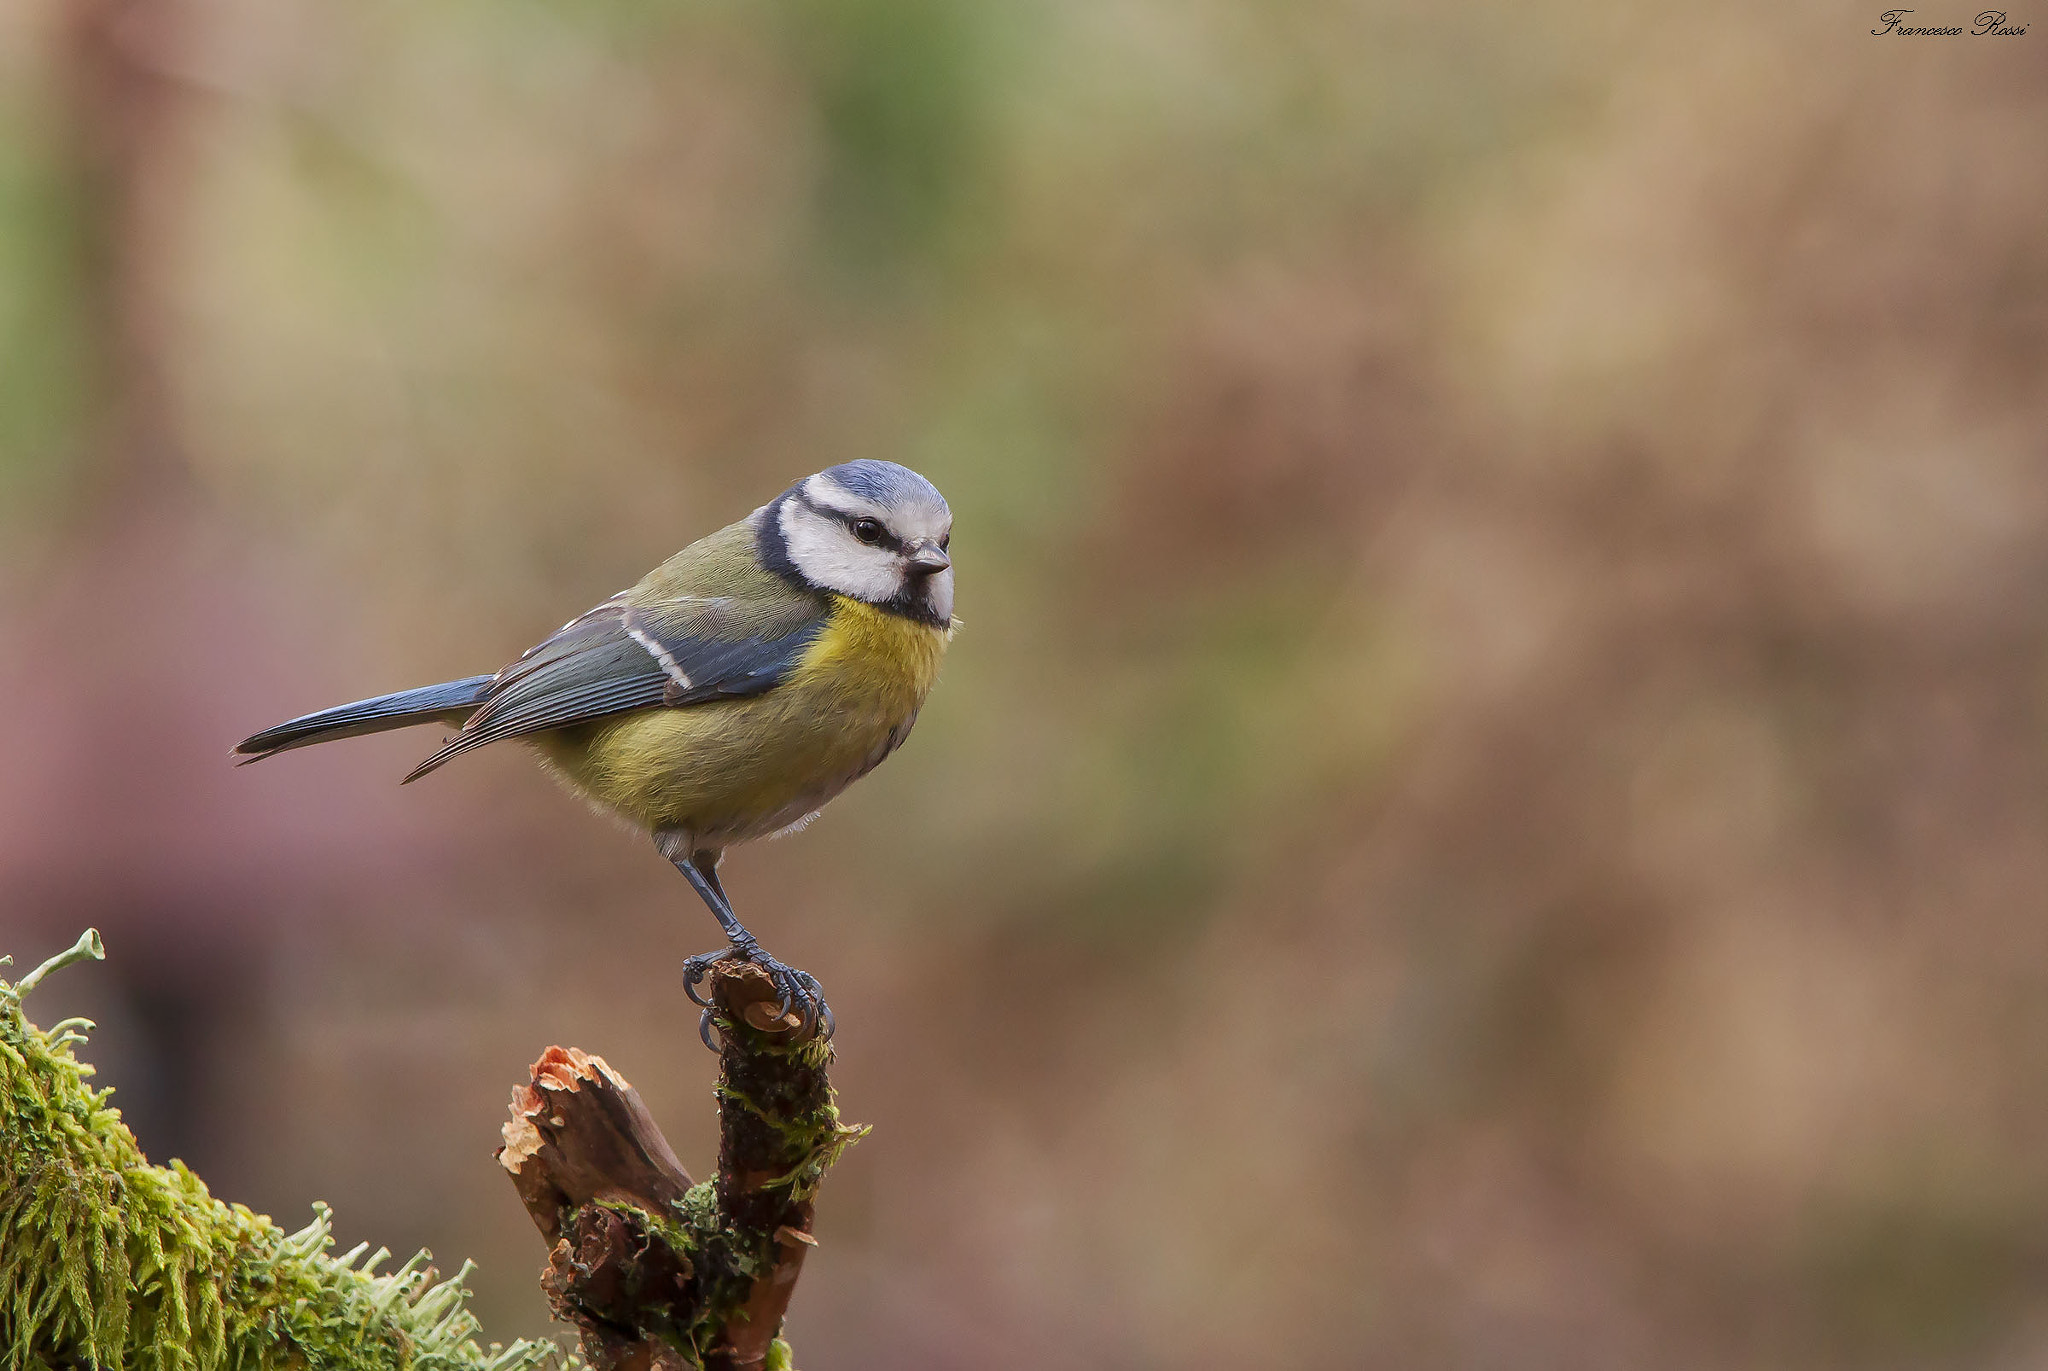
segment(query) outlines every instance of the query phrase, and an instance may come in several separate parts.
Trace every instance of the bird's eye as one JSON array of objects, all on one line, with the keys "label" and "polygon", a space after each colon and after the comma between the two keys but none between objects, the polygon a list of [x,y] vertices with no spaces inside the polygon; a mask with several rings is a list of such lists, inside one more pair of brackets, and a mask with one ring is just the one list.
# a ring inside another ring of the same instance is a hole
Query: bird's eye
[{"label": "bird's eye", "polygon": [[949,550],[950,536],[950,530],[938,540],[938,547],[943,551]]},{"label": "bird's eye", "polygon": [[862,517],[854,521],[851,526],[854,534],[860,542],[871,545],[880,542],[884,532],[883,525],[876,519],[869,517]]}]

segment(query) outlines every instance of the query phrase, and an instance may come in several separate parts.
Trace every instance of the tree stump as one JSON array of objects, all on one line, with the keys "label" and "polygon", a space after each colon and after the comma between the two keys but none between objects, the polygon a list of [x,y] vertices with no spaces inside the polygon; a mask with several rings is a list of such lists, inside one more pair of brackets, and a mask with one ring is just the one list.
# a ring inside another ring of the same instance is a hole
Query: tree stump
[{"label": "tree stump", "polygon": [[776,1016],[776,993],[764,972],[748,963],[724,962],[711,973],[715,1021],[723,1041],[719,1087],[721,1142],[715,1178],[694,1184],[634,1089],[602,1059],[574,1048],[550,1047],[533,1065],[529,1083],[515,1087],[499,1159],[551,1251],[541,1282],[555,1316],[579,1329],[584,1358],[598,1371],[748,1371],[789,1367],[789,1351],[776,1337],[812,1239],[813,1198],[826,1171],[866,1128],[842,1125],[827,1078],[831,1045],[792,1014]]}]

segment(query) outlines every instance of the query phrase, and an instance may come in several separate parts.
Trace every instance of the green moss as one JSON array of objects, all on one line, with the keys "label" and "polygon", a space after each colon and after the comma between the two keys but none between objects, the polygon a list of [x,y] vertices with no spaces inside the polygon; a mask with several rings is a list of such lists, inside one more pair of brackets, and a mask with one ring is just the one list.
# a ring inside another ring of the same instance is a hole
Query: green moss
[{"label": "green moss", "polygon": [[694,1185],[674,1207],[684,1230],[680,1250],[689,1254],[696,1267],[698,1287],[695,1318],[682,1332],[677,1345],[701,1366],[704,1352],[715,1344],[734,1311],[744,1304],[754,1280],[772,1266],[772,1253],[768,1245],[757,1240],[751,1242],[725,1222],[716,1198],[716,1182],[708,1180]]},{"label": "green moss", "polygon": [[313,1223],[289,1235],[266,1217],[215,1199],[184,1165],[151,1166],[104,1091],[87,1085],[93,1069],[71,1055],[90,1023],[72,1019],[41,1031],[23,1017],[22,999],[44,975],[70,961],[100,955],[96,933],[89,936],[15,985],[0,980],[0,1364],[25,1371],[80,1367],[151,1371],[525,1371],[554,1361],[552,1344],[478,1345],[476,1320],[463,1306],[468,1262],[449,1280],[437,1280],[424,1251],[393,1272],[376,1274],[389,1252],[331,1254],[330,1212],[316,1203]]},{"label": "green moss", "polygon": [[722,1108],[738,1108],[757,1120],[774,1140],[768,1151],[786,1171],[763,1188],[787,1191],[787,1200],[800,1204],[813,1198],[824,1176],[848,1147],[871,1131],[867,1125],[845,1125],[823,1075],[833,1058],[829,1042],[817,1037],[793,1045],[780,1042],[749,1027],[742,1028],[721,1015],[716,1022],[724,1035],[743,1034],[749,1052],[745,1074],[735,1075],[730,1066],[716,1090]]},{"label": "green moss", "polygon": [[[830,1167],[869,1128],[844,1125],[824,1075],[832,1057],[829,1042],[815,1038],[792,1046],[721,1015],[716,1021],[721,1034],[746,1048],[738,1059],[727,1053],[717,1095],[727,1120],[727,1147],[734,1145],[730,1116],[736,1109],[753,1124],[743,1129],[747,1169],[775,1167],[781,1174],[759,1188],[767,1203],[740,1206],[754,1222],[736,1220],[733,1196],[721,1197],[716,1180],[697,1183],[674,1205],[672,1218],[648,1219],[648,1226],[692,1263],[696,1282],[693,1318],[675,1339],[675,1345],[702,1366],[702,1359],[747,1300],[757,1279],[772,1271],[779,1257],[776,1227],[812,1198]],[[778,1338],[771,1347],[769,1366],[788,1368],[791,1360],[789,1345]]]},{"label": "green moss", "polygon": [[[699,1367],[751,1292],[755,1282],[772,1270],[779,1254],[773,1232],[736,1226],[719,1203],[715,1179],[695,1184],[664,1213],[653,1213],[622,1201],[600,1200],[592,1203],[623,1216],[634,1228],[662,1243],[682,1257],[692,1275],[694,1291],[689,1322],[681,1326],[650,1317],[652,1309],[641,1309],[637,1326],[662,1336]],[[770,1188],[807,1186],[814,1190],[825,1169],[867,1129],[841,1127],[836,1110],[829,1108],[806,1129],[791,1121],[762,1114],[755,1103],[722,1090],[721,1096],[787,1133],[804,1149],[804,1160],[786,1178],[770,1183]],[[771,1348],[768,1367],[791,1371],[790,1346],[778,1338]]]}]

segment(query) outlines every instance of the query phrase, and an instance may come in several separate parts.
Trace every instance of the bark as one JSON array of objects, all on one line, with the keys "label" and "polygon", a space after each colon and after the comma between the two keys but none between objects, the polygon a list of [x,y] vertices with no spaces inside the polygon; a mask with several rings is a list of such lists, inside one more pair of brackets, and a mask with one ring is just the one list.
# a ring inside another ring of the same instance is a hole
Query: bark
[{"label": "bark", "polygon": [[578,1327],[586,1360],[599,1371],[700,1367],[710,1371],[746,1371],[788,1364],[788,1351],[776,1338],[812,1239],[813,1197],[824,1173],[862,1130],[841,1125],[827,1077],[831,1048],[792,1015],[776,1017],[773,988],[758,967],[721,963],[710,981],[721,1038],[721,1143],[716,1177],[694,1185],[631,1085],[600,1058],[574,1048],[550,1047],[533,1066],[529,1082],[515,1088],[499,1158],[551,1252],[541,1282],[555,1316]]}]

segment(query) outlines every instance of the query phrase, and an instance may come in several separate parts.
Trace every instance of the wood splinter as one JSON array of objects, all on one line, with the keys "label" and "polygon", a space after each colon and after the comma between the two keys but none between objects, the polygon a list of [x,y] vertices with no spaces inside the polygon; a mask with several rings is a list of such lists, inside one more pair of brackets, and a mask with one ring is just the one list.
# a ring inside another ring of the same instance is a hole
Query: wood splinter
[{"label": "wood splinter", "polygon": [[[827,1078],[831,1049],[792,1014],[776,1016],[776,989],[758,966],[729,962],[714,967],[710,985],[721,1036],[720,1151],[715,1179],[695,1186],[633,1087],[601,1058],[575,1048],[549,1047],[533,1065],[529,1082],[515,1087],[498,1157],[551,1251],[541,1282],[555,1316],[578,1327],[585,1359],[598,1371],[755,1371],[768,1365],[812,1235],[813,1197],[826,1170],[865,1129],[841,1125]],[[786,1344],[772,1364],[789,1365]]]}]

